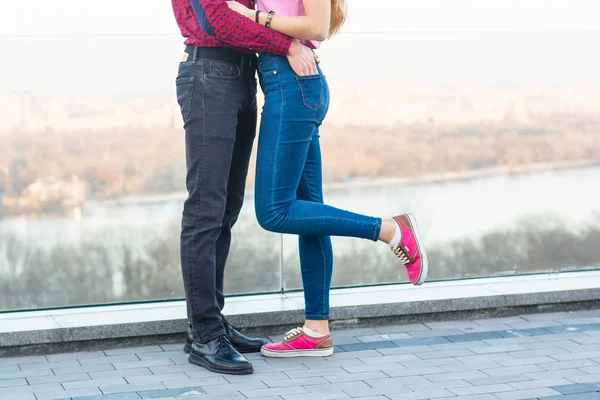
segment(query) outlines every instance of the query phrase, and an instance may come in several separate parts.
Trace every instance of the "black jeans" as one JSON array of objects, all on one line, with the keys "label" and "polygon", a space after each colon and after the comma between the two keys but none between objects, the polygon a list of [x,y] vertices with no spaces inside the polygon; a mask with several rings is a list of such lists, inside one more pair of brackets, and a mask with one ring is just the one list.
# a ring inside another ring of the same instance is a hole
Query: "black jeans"
[{"label": "black jeans", "polygon": [[256,55],[242,55],[230,49],[206,49],[189,46],[185,49],[189,58],[180,64],[176,81],[178,102],[181,108],[185,131],[188,197],[184,203],[181,238],[181,263],[188,310],[188,318],[193,327],[195,340],[205,343],[225,333],[221,311],[224,306],[224,295],[223,290],[224,270],[230,248],[231,230],[237,219],[242,206],[249,161],[256,132],[257,113],[256,104]]}]

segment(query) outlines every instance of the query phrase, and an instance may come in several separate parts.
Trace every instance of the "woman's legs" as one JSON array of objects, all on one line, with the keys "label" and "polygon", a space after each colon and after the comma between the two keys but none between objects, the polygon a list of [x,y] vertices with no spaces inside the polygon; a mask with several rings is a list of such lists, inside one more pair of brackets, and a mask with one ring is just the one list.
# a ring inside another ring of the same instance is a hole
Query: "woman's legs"
[{"label": "woman's legs", "polygon": [[[333,267],[333,254],[330,236],[313,236],[299,235],[299,243],[300,261],[304,291],[305,303],[306,327],[315,332],[325,335],[329,334],[329,296]],[[322,179],[322,167],[319,135],[317,127],[314,132],[309,147],[304,168],[297,191],[297,199],[317,203],[323,203]]]}]

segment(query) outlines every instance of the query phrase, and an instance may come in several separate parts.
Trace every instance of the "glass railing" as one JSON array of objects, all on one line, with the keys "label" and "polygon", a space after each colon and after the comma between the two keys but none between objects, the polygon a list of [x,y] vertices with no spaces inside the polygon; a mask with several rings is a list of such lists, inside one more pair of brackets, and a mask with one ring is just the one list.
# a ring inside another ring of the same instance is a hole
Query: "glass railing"
[{"label": "glass railing", "polygon": [[[389,216],[409,210],[417,216],[430,258],[430,279],[437,280],[588,269],[600,267],[600,188],[600,113],[600,32],[498,32],[494,33],[356,32],[343,34],[321,49],[321,61],[333,92],[330,113],[321,133],[325,176],[325,201],[332,205],[375,216]],[[178,34],[152,35],[0,36],[0,52],[3,60],[0,93],[0,299],[0,311],[183,298],[179,256],[179,226],[185,191],[185,162],[181,118],[174,96],[175,74],[182,46]],[[259,228],[254,213],[251,171],[246,203],[236,227],[226,273],[227,294],[267,293],[302,289],[296,237],[272,234]],[[407,282],[405,273],[384,245],[356,239],[335,238],[334,286],[339,287]]]}]

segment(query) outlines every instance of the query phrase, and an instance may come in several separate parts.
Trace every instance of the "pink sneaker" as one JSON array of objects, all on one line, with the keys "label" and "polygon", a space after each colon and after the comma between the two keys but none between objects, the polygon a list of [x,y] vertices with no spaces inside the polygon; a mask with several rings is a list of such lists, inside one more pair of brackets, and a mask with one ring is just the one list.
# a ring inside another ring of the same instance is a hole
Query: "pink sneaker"
[{"label": "pink sneaker", "polygon": [[400,243],[392,248],[392,251],[405,266],[410,280],[413,285],[422,285],[426,280],[428,269],[428,263],[426,253],[421,242],[415,217],[411,214],[403,214],[393,218],[400,227],[402,233],[402,237]]},{"label": "pink sneaker", "polygon": [[282,342],[265,344],[261,349],[261,354],[266,357],[280,358],[303,357],[322,357],[331,356],[334,352],[331,334],[321,338],[314,338],[309,336],[299,327],[288,332],[285,336]]}]

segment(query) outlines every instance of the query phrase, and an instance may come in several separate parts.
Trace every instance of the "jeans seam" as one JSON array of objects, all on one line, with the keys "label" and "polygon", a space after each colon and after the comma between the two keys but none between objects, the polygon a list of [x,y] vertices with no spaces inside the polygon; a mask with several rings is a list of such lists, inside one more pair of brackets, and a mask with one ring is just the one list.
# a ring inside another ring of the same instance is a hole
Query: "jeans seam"
[{"label": "jeans seam", "polygon": [[[275,149],[279,148],[280,139],[281,135],[280,134],[282,129],[283,119],[284,96],[282,84],[278,74],[277,75],[277,79],[278,79],[281,98],[279,114],[279,125],[277,135],[277,139],[275,145]],[[277,167],[278,165],[279,151],[276,151],[275,154],[274,163],[275,167],[272,176],[272,183],[271,187],[273,187],[274,181],[278,171]],[[271,198],[270,200],[271,204],[274,204],[275,196],[275,191],[271,189]],[[277,71],[279,66],[276,57],[275,60],[275,65],[276,63],[275,70]]]},{"label": "jeans seam", "polygon": [[372,240],[375,241],[375,242],[379,240],[379,238],[381,231],[382,220],[380,218],[376,218],[376,223],[374,227],[374,231]]},{"label": "jeans seam", "polygon": [[[193,257],[192,250],[195,246],[195,238],[192,234],[192,245],[189,249],[189,255],[192,266],[189,270],[188,274],[191,282],[190,286],[192,293],[191,297],[192,299],[192,308],[194,308],[197,298],[195,294],[196,292],[194,283],[195,277],[194,273],[196,262],[195,257]],[[204,152],[206,141],[206,111],[204,101],[204,96],[205,88],[203,79],[202,95],[203,95],[201,106],[202,116],[202,125],[203,123],[202,132],[203,131],[201,148]],[[201,176],[202,176],[201,172],[204,168],[204,161],[206,157],[202,157],[198,169],[195,181],[196,187],[195,189],[203,187]],[[199,334],[201,340],[205,339],[205,334],[203,329],[200,329],[200,325],[196,324],[193,318],[194,313],[192,309],[192,323],[194,326],[194,332],[198,326]],[[195,213],[196,211],[196,217],[194,223],[194,227],[197,228],[199,224],[200,213],[197,211],[198,207],[196,202]]]},{"label": "jeans seam", "polygon": [[[317,236],[323,260],[323,267],[324,277],[326,277],[327,271],[326,258],[324,254],[323,246],[321,236]],[[311,191],[310,185],[308,183],[305,172],[302,172],[302,178],[303,178],[308,190],[307,191],[311,202],[315,202]],[[323,280],[322,292],[321,299],[322,297],[321,311],[324,311],[325,305],[326,279]],[[306,162],[305,165],[306,168]]]}]

